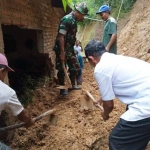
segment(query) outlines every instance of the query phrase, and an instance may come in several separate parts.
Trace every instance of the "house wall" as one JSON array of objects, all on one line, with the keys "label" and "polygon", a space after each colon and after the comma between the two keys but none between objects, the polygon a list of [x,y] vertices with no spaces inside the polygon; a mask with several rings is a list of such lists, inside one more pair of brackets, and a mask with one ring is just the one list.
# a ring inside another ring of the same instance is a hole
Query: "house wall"
[{"label": "house wall", "polygon": [[[51,6],[51,0],[1,0],[0,5],[0,24],[7,25],[15,25],[21,28],[26,29],[34,29],[38,31],[43,31],[43,44],[44,48],[42,46],[38,40],[38,51],[42,53],[49,53],[49,56],[51,59],[54,64],[55,56],[52,49],[55,39],[57,33],[57,29],[60,18],[65,14],[61,8],[55,8]],[[1,25],[0,27],[0,52],[4,53],[4,48],[2,30]],[[42,35],[38,34],[41,38]]]}]

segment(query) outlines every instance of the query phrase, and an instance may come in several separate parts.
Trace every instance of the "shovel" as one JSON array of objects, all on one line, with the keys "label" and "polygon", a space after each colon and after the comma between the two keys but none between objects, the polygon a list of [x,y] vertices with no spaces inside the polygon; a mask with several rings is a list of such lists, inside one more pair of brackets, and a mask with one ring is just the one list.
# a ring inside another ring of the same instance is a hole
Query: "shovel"
[{"label": "shovel", "polygon": [[69,77],[66,69],[64,61],[62,61],[62,64],[63,70],[65,74],[65,79],[67,84],[64,86],[60,85],[57,87],[55,88],[61,89],[65,89],[72,88],[72,85]]},{"label": "shovel", "polygon": [[89,91],[86,91],[86,93],[91,100],[96,103],[97,103],[96,106],[99,107],[100,110],[103,111],[104,111],[103,107],[98,103],[97,102],[94,97],[93,97]]},{"label": "shovel", "polygon": [[[34,120],[35,122],[41,119],[46,116],[50,115],[50,117],[49,121],[52,122],[53,125],[55,120],[56,122],[54,113],[56,110],[57,109],[53,109],[51,110],[50,110],[34,118]],[[24,126],[26,123],[22,122],[24,123],[21,123],[14,125],[9,126],[1,128],[0,127],[0,132],[11,130],[19,128]]]}]

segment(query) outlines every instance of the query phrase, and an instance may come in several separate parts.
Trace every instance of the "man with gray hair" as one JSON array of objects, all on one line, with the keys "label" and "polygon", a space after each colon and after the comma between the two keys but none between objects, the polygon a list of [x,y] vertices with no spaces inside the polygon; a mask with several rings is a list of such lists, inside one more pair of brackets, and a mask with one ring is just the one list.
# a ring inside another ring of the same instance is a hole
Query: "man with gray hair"
[{"label": "man with gray hair", "polygon": [[85,50],[85,54],[88,59],[90,64],[95,67],[94,71],[94,75],[98,85],[100,91],[101,97],[98,101],[103,103],[104,112],[102,112],[102,116],[104,120],[109,119],[109,115],[112,111],[114,107],[114,103],[113,99],[116,98],[128,106],[128,110],[122,114],[119,121],[110,134],[109,139],[109,150],[145,150],[146,147],[150,139],[150,64],[144,61],[135,58],[119,55],[112,54],[107,52],[104,45],[98,40],[93,39],[86,45]]}]

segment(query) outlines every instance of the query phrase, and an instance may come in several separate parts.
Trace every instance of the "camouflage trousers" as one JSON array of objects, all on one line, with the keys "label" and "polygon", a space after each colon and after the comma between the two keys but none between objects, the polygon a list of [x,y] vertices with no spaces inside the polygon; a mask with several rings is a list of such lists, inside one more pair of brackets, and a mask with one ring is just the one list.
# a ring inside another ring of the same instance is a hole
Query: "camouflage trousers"
[{"label": "camouflage trousers", "polygon": [[79,72],[81,72],[80,70],[76,77],[77,85],[82,85],[83,80],[82,75],[83,74]]},{"label": "camouflage trousers", "polygon": [[[66,52],[65,58],[65,62],[66,66],[70,67],[69,68],[70,76],[70,78],[73,86],[75,84],[74,82],[76,81],[74,81],[76,77],[76,74],[77,76],[79,69],[80,71],[80,66],[77,58],[74,52],[75,51],[68,51],[70,52]],[[62,67],[62,63],[60,59],[60,53],[58,52],[56,52],[56,69],[58,70],[58,74],[57,74],[59,82],[60,85],[64,85],[64,77],[65,75]]]}]

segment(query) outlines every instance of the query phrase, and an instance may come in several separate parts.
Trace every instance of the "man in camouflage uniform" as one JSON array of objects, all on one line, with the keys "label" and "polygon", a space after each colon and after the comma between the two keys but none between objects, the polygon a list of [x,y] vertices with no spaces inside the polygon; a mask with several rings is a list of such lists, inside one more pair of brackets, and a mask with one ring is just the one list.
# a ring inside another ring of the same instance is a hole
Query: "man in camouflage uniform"
[{"label": "man in camouflage uniform", "polygon": [[[75,90],[80,89],[79,87],[75,85],[76,76],[79,70],[80,70],[80,66],[76,56],[74,52],[74,47],[73,49],[76,40],[77,24],[78,21],[83,21],[85,15],[87,15],[88,11],[86,4],[82,2],[78,5],[75,6],[75,10],[73,11],[69,14],[63,17],[60,22],[58,30],[58,34],[56,38],[55,44],[53,50],[55,51],[56,57],[56,69],[58,70],[58,74],[57,74],[59,82],[60,85],[64,85],[64,77],[65,75],[62,66],[62,61],[63,61],[68,65],[70,74],[70,78],[72,85],[72,90]],[[64,90],[60,90],[60,94],[62,95],[66,95],[68,94],[67,90],[63,89]]]}]

